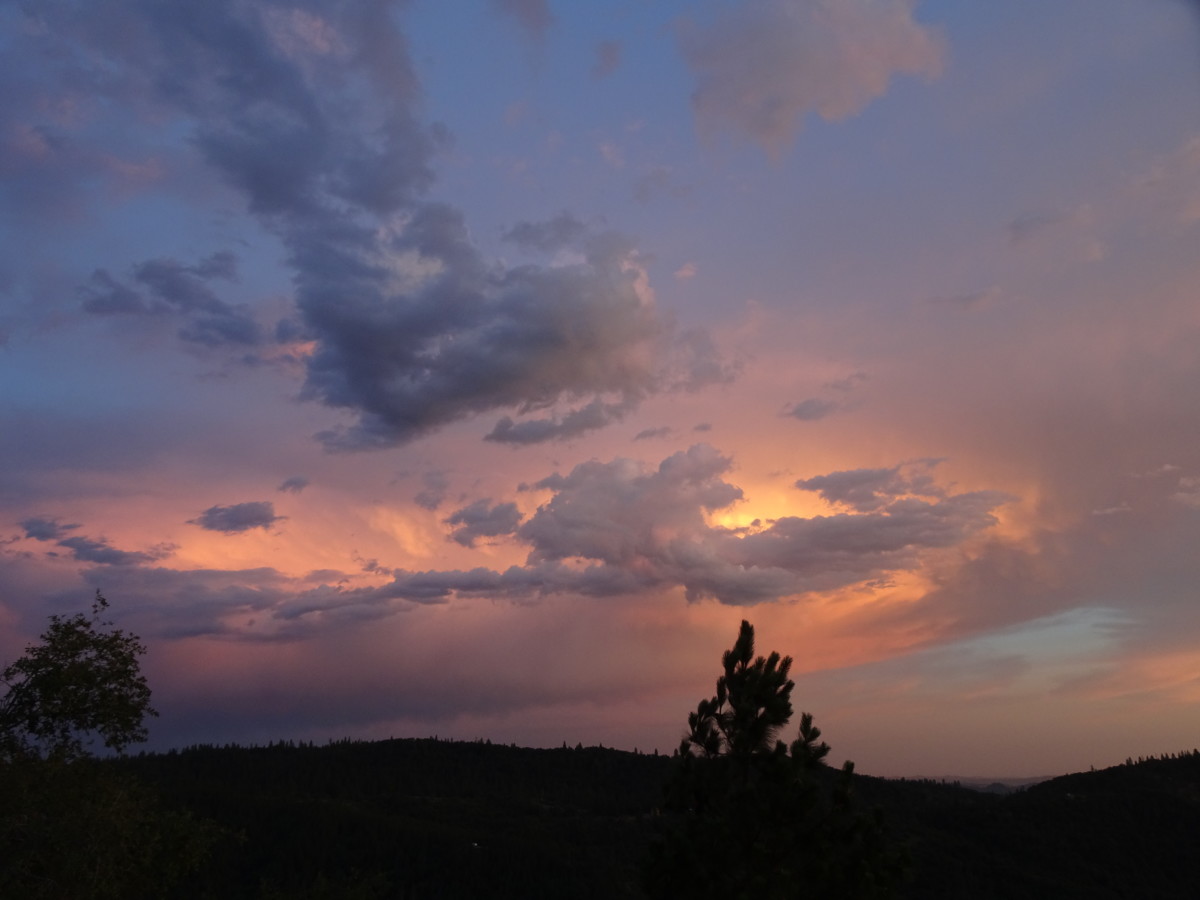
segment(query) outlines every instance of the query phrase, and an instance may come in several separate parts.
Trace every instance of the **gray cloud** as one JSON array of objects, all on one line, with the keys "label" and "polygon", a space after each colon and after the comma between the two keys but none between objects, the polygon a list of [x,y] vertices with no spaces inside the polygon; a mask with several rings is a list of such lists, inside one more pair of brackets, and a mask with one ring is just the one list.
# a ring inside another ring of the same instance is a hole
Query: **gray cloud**
[{"label": "gray cloud", "polygon": [[[584,234],[566,213],[548,223],[515,225],[509,237],[528,246],[577,245],[583,258],[567,265],[503,267],[483,257],[456,208],[421,200],[434,179],[430,161],[447,139],[443,129],[418,120],[419,84],[390,2],[324,3],[318,11],[266,8],[218,1],[178,8],[150,2],[67,4],[45,10],[40,34],[47,53],[72,52],[84,65],[118,73],[100,84],[120,104],[191,128],[193,147],[286,247],[301,323],[283,329],[313,342],[302,396],[351,413],[352,423],[317,435],[330,451],[396,447],[465,417],[504,412],[490,439],[517,445],[571,437],[618,420],[651,393],[721,381],[727,374],[698,339],[688,336],[678,351],[670,349],[671,324],[655,309],[638,248],[614,234]],[[203,346],[254,346],[265,338],[253,316],[217,298],[211,282],[237,274],[229,254],[188,265],[167,258],[141,262],[127,281],[100,269],[85,290],[84,308],[95,314],[144,314],[168,309],[186,318],[180,337]],[[550,24],[548,6],[536,1],[500,4],[535,32]],[[681,377],[669,370],[688,362]]]},{"label": "gray cloud", "polygon": [[585,406],[572,410],[564,416],[553,416],[516,422],[510,417],[506,416],[499,420],[493,430],[485,436],[485,440],[513,445],[527,445],[553,440],[569,440],[621,420],[634,404],[631,400],[614,403],[605,403],[598,398]]},{"label": "gray cloud", "polygon": [[283,481],[276,490],[286,493],[301,493],[310,483],[308,478],[301,476],[291,476]]},{"label": "gray cloud", "polygon": [[473,547],[477,538],[494,537],[512,534],[516,531],[523,517],[514,503],[509,502],[492,505],[487,499],[482,499],[456,511],[444,520],[447,525],[456,526],[450,536],[452,540],[466,547]]},{"label": "gray cloud", "polygon": [[[392,584],[353,595],[376,603],[380,597],[437,603],[455,597],[488,596],[519,600],[560,593],[608,597],[661,588],[680,588],[691,602],[709,598],[734,606],[767,602],[812,591],[843,588],[918,567],[925,552],[954,546],[996,523],[991,511],[1012,498],[998,492],[980,491],[953,495],[934,487],[928,478],[932,462],[923,461],[887,469],[832,474],[807,480],[805,489],[822,491],[829,499],[851,507],[853,512],[807,518],[789,517],[736,530],[712,526],[706,517],[743,500],[742,490],[724,479],[732,461],[703,443],[667,458],[654,470],[627,459],[579,464],[568,475],[552,475],[524,489],[550,491],[553,496],[513,532],[514,514],[480,501],[460,511],[462,523],[503,521],[496,534],[510,534],[530,548],[526,564],[503,571],[396,572]],[[350,594],[338,593],[339,602],[348,602]]]},{"label": "gray cloud", "polygon": [[676,335],[669,349],[668,376],[670,389],[692,393],[707,387],[734,382],[741,369],[741,364],[738,360],[729,361],[719,350],[708,331],[702,328],[691,328]]},{"label": "gray cloud", "polygon": [[40,541],[60,540],[68,535],[70,531],[80,528],[80,524],[64,524],[53,518],[35,517],[23,519],[19,524],[24,532],[24,537]]},{"label": "gray cloud", "polygon": [[122,609],[127,610],[141,635],[183,638],[202,635],[268,639],[278,639],[280,629],[271,625],[271,612],[302,591],[301,583],[269,567],[233,570],[199,569],[180,570],[155,567],[108,567],[83,571],[84,584],[101,588],[110,596],[120,598]]},{"label": "gray cloud", "polygon": [[285,517],[275,515],[273,504],[268,501],[255,501],[223,506],[213,506],[202,512],[199,517],[187,521],[204,529],[229,534],[239,533],[259,528],[267,529]]},{"label": "gray cloud", "polygon": [[134,566],[156,561],[170,555],[175,548],[171,545],[162,545],[150,551],[125,551],[114,547],[104,538],[95,539],[79,535],[72,536],[71,532],[81,527],[78,523],[65,524],[54,518],[30,517],[19,522],[26,538],[44,542],[54,541],[55,545],[70,551],[72,558],[81,561],[110,566]]},{"label": "gray cloud", "polygon": [[644,429],[636,434],[632,440],[636,441],[663,438],[670,436],[673,430],[668,426],[662,426],[660,427]]},{"label": "gray cloud", "polygon": [[174,546],[165,545],[148,552],[138,551],[125,551],[112,547],[106,539],[93,539],[81,536],[60,539],[56,545],[69,549],[76,560],[110,566],[137,566],[162,559],[173,552]]},{"label": "gray cloud", "polygon": [[445,472],[439,471],[429,471],[422,475],[423,489],[413,497],[413,501],[421,508],[432,511],[437,509],[446,498],[449,486],[449,480]]},{"label": "gray cloud", "polygon": [[104,269],[98,269],[91,276],[90,283],[82,288],[80,292],[85,295],[81,305],[85,311],[99,315],[138,315],[151,313],[152,309],[140,292],[120,282]]},{"label": "gray cloud", "polygon": [[816,421],[826,417],[837,411],[841,408],[839,403],[816,397],[812,397],[798,402],[789,407],[784,414],[802,421]]},{"label": "gray cloud", "polygon": [[677,33],[684,58],[698,79],[691,103],[700,130],[709,133],[726,126],[742,132],[774,154],[780,151],[800,128],[805,115],[813,111],[828,120],[839,120],[854,115],[886,91],[893,74],[917,74],[932,78],[940,72],[942,56],[941,41],[933,31],[912,19],[913,4],[904,0],[880,0],[870,3],[846,3],[830,0],[795,3],[790,0],[752,0],[730,8],[705,26],[684,20]]},{"label": "gray cloud", "polygon": [[[711,524],[711,515],[743,502],[743,490],[727,480],[733,462],[709,445],[698,444],[651,467],[629,459],[584,462],[565,474],[553,474],[521,489],[549,494],[533,515],[523,521],[516,504],[481,499],[446,516],[452,539],[469,548],[482,538],[507,539],[529,549],[525,562],[500,571],[486,568],[422,571],[388,569],[372,562],[361,565],[365,576],[323,571],[292,579],[270,569],[173,571],[141,565],[170,551],[131,555],[90,539],[59,538],[79,559],[105,564],[85,576],[144,609],[154,633],[176,636],[214,634],[251,640],[295,640],[334,627],[351,626],[396,614],[410,604],[437,604],[472,598],[526,602],[549,596],[622,597],[651,591],[678,590],[690,601],[709,599],[734,606],[770,602],[819,590],[842,589],[922,567],[928,551],[954,547],[994,524],[993,510],[1011,498],[990,490],[953,494],[931,483],[932,460],[886,468],[835,472],[797,482],[849,510],[829,516],[787,517],[733,529]],[[269,526],[278,519],[268,503],[209,508],[195,524],[229,533]],[[50,518],[24,522],[27,532],[57,539],[67,529]],[[355,578],[390,575],[384,584],[355,585]]]},{"label": "gray cloud", "polygon": [[565,248],[579,246],[589,233],[588,226],[564,210],[551,219],[540,222],[521,222],[511,227],[502,234],[502,239],[516,244],[524,249],[538,250],[544,252],[554,252]]},{"label": "gray cloud", "polygon": [[219,299],[208,283],[215,279],[236,280],[236,257],[227,250],[213,254],[190,267],[174,259],[153,259],[134,265],[131,278],[141,289],[129,286],[101,268],[94,272],[89,283],[80,290],[83,295],[82,308],[89,313],[106,316],[131,316],[176,314],[185,317],[186,323],[179,329],[179,337],[186,341],[212,347],[230,344],[252,346],[260,345],[264,339],[263,329],[245,309],[239,309]]},{"label": "gray cloud", "polygon": [[935,485],[932,478],[932,470],[938,460],[923,460],[885,469],[868,469],[846,470],[796,481],[795,486],[800,489],[819,493],[827,502],[848,506],[860,512],[874,511],[885,507],[896,498],[908,495],[923,497],[944,497],[944,492]]},{"label": "gray cloud", "polygon": [[400,444],[450,422],[484,411],[507,407],[528,413],[564,401],[591,398],[581,406],[569,409],[561,420],[543,417],[526,428],[502,421],[491,439],[519,443],[574,435],[614,420],[657,387],[654,348],[667,329],[652,305],[638,292],[639,271],[626,244],[617,240],[592,241],[585,262],[549,268],[524,267],[503,271],[490,270],[469,241],[459,213],[442,206],[424,206],[415,215],[394,250],[415,252],[439,271],[402,297],[381,296],[379,281],[369,272],[351,279],[360,289],[347,296],[345,278],[302,294],[301,301],[311,324],[323,337],[309,365],[307,392],[329,404],[358,410],[360,422],[348,428],[324,432],[319,437],[331,449],[359,449]]}]

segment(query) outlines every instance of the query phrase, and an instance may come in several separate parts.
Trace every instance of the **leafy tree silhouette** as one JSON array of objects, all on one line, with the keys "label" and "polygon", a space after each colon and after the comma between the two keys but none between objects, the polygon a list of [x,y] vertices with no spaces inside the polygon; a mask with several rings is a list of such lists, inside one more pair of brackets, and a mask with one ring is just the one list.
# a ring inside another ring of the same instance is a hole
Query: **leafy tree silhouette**
[{"label": "leafy tree silhouette", "polygon": [[149,790],[91,756],[97,744],[117,753],[146,738],[145,718],[156,714],[150,705],[151,693],[138,661],[145,649],[136,635],[115,628],[103,618],[109,604],[98,591],[89,615],[51,616],[48,628],[23,656],[0,672],[0,781],[0,896],[28,898],[85,898],[158,896],[199,864],[217,838],[215,829],[187,814],[163,810]]},{"label": "leafy tree silhouette", "polygon": [[151,692],[140,670],[139,657],[146,651],[137,636],[115,628],[103,618],[109,604],[98,590],[89,617],[81,613],[67,618],[54,614],[39,643],[26,648],[26,654],[0,672],[0,681],[7,690],[0,704],[0,753],[9,758],[24,756],[70,760],[89,755],[90,745],[98,738],[105,748],[122,753],[128,745],[146,740],[145,717],[158,715],[150,705]]},{"label": "leafy tree silhouette", "polygon": [[717,680],[715,696],[698,704],[677,754],[677,765],[668,786],[663,826],[644,867],[644,886],[652,898],[786,898],[807,897],[870,898],[887,896],[903,870],[903,858],[888,845],[879,817],[862,814],[854,803],[852,789],[853,764],[847,761],[839,774],[827,769],[824,760],[830,750],[808,712],[802,714],[797,738],[788,746],[777,737],[792,715],[791,657],[754,655],[754,629],[744,620],[733,648],[722,655],[723,673]]}]

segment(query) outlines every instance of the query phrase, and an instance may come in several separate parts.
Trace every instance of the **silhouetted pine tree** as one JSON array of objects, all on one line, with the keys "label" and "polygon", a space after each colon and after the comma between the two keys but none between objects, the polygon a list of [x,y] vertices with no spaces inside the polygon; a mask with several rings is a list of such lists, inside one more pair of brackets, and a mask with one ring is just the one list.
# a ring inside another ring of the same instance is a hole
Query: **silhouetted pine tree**
[{"label": "silhouetted pine tree", "polygon": [[788,678],[792,659],[775,653],[754,658],[754,628],[743,620],[735,646],[723,656],[723,669],[713,698],[702,701],[688,719],[689,729],[678,751],[676,769],[668,785],[664,825],[644,868],[644,885],[653,898],[782,898],[809,897],[867,898],[886,896],[902,871],[901,857],[887,844],[880,821],[857,810],[852,793],[853,764],[848,761],[839,774],[829,770],[823,761],[830,749],[808,713],[802,714],[798,737],[790,746],[776,738],[793,713],[790,697],[795,684]]}]

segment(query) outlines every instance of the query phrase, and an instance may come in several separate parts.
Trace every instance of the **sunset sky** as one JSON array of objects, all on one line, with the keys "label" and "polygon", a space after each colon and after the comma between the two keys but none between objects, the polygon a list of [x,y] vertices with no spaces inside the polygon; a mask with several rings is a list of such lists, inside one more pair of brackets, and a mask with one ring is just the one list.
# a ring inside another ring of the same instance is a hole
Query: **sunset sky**
[{"label": "sunset sky", "polygon": [[813,712],[836,758],[872,775],[1049,775],[1200,745],[1200,4],[1174,0],[362,0],[277,3],[264,0],[36,0],[0,4],[0,662],[14,660],[52,614],[84,610],[99,587],[117,624],[143,636],[156,708],[150,745],[437,736],[542,746],[585,743],[670,753],[746,617],[760,647],[794,656],[795,708]]}]

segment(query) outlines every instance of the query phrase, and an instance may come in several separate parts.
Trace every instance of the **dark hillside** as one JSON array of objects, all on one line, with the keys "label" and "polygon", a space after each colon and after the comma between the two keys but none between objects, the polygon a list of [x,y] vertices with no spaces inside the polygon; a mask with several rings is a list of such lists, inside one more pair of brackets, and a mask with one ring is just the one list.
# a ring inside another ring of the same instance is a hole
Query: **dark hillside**
[{"label": "dark hillside", "polygon": [[[597,748],[543,750],[434,740],[395,740],[372,743],[344,742],[321,747],[280,744],[260,748],[206,747],[115,762],[158,788],[166,800],[219,824],[227,833],[203,871],[177,897],[540,898],[640,898],[639,863],[651,837],[671,759]],[[1018,898],[1168,900],[1200,897],[1200,754],[1190,753],[1053,779],[1006,796],[930,781],[893,780],[856,776],[855,791],[862,806],[882,809],[891,837],[907,846],[912,874],[897,896],[914,900]]]},{"label": "dark hillside", "polygon": [[1200,897],[1200,854],[1195,851],[1200,830],[1200,754],[1190,753],[1056,778],[1003,797],[938,783],[861,779],[858,789],[861,800],[884,807],[893,832],[907,837],[913,864],[912,877],[901,896],[913,898],[1049,898],[1167,900]]},{"label": "dark hillside", "polygon": [[[321,747],[280,744],[260,748],[203,747],[162,755],[146,755],[123,763],[155,784],[167,799],[223,826],[233,835],[222,843],[211,867],[180,896],[258,897],[338,896],[440,898],[637,897],[637,865],[647,837],[649,815],[658,802],[669,759],[596,748],[537,750],[478,743],[394,739],[379,742],[343,742]],[[328,890],[305,893],[318,882]]]}]

